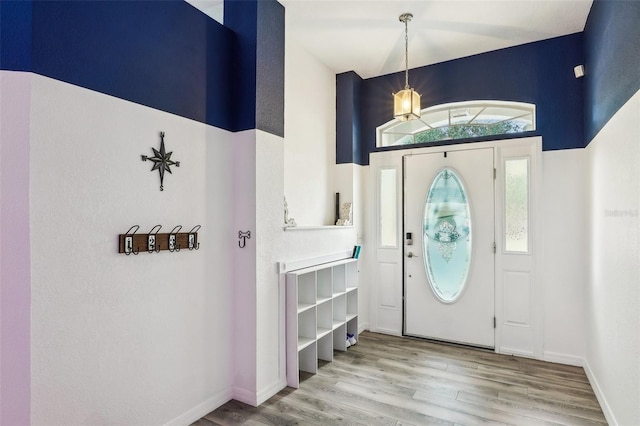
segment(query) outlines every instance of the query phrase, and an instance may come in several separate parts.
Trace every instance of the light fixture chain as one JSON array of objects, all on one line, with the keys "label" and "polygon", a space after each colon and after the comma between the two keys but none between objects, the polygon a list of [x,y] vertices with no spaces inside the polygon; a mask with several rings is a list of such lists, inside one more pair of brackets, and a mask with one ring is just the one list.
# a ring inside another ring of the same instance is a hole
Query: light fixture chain
[{"label": "light fixture chain", "polygon": [[404,21],[405,25],[405,89],[409,89],[408,74],[408,20],[411,19],[407,17]]}]

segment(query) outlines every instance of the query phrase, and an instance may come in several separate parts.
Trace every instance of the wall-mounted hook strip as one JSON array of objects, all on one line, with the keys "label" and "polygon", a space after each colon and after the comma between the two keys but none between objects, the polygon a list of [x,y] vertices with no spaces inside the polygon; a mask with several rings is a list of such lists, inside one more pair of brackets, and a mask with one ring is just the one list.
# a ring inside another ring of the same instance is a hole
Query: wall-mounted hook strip
[{"label": "wall-mounted hook strip", "polygon": [[140,226],[138,225],[133,225],[126,233],[124,239],[124,253],[129,256],[132,252],[135,256],[139,254],[139,246],[135,252],[133,249],[133,237],[135,233],[139,230]]},{"label": "wall-mounted hook strip", "polygon": [[244,248],[246,245],[246,239],[250,239],[251,237],[251,231],[247,231],[245,232],[239,231],[238,234],[238,238],[243,241],[239,241],[238,244],[240,248]]},{"label": "wall-mounted hook strip", "polygon": [[[132,254],[138,254],[141,248],[146,248],[147,252],[151,253],[166,250],[173,252],[179,251],[185,247],[190,247],[192,251],[199,249],[199,239],[198,230],[202,227],[198,225],[189,232],[180,232],[183,226],[179,225],[174,227],[170,233],[159,233],[161,226],[159,225],[154,226],[149,232],[144,234],[136,233],[140,227],[135,225],[124,234],[119,234],[119,245],[118,252],[128,255]],[[150,239],[153,241],[150,246]]]},{"label": "wall-mounted hook strip", "polygon": [[181,247],[178,243],[177,235],[182,228],[182,226],[180,225],[175,226],[169,235],[169,241],[168,246],[169,246],[168,250],[171,252],[179,252]]},{"label": "wall-mounted hook strip", "polygon": [[201,225],[197,225],[192,228],[192,229],[188,234],[188,246],[189,250],[199,250],[199,246],[200,246],[199,242],[197,240],[197,232],[201,227]]},{"label": "wall-mounted hook strip", "polygon": [[158,253],[160,252],[160,249],[156,247],[158,246],[157,241],[157,235],[159,231],[162,227],[161,225],[155,225],[151,230],[147,235],[148,235],[147,240],[147,250],[149,253],[153,253],[154,251]]}]

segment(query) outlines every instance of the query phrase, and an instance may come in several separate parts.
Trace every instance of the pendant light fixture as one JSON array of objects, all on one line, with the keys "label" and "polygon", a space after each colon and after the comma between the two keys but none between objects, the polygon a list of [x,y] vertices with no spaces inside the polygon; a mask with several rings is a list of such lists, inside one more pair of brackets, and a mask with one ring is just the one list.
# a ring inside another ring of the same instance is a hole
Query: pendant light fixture
[{"label": "pendant light fixture", "polygon": [[414,16],[410,13],[405,13],[399,16],[399,20],[405,24],[405,85],[404,89],[394,94],[394,117],[402,121],[406,121],[419,118],[421,113],[420,96],[416,91],[409,86],[408,75],[408,23]]}]

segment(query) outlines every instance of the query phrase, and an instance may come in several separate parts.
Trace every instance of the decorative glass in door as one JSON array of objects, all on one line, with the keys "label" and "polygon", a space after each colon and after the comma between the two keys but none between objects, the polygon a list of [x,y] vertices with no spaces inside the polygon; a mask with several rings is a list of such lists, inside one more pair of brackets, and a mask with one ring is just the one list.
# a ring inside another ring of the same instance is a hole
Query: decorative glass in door
[{"label": "decorative glass in door", "polygon": [[450,168],[445,168],[436,174],[427,194],[424,211],[423,230],[423,248],[425,268],[431,288],[437,298],[443,303],[453,303],[460,297],[466,284],[470,268],[472,248],[472,228],[469,201],[463,182],[456,172]]}]

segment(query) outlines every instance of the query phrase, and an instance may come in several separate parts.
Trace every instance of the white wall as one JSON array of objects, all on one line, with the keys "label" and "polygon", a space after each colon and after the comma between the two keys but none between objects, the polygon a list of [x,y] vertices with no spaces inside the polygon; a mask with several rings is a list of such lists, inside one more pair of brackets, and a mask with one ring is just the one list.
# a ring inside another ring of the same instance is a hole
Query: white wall
[{"label": "white wall", "polygon": [[0,71],[0,166],[0,372],[0,424],[30,424],[30,362],[31,268],[29,232],[30,228],[29,195],[29,156],[31,84],[31,75],[27,73]]},{"label": "white wall", "polygon": [[587,147],[589,170],[589,233],[591,237],[589,248],[589,268],[590,276],[587,282],[586,306],[587,344],[585,368],[607,418],[611,424],[630,425],[640,424],[640,299],[640,227],[639,223],[640,197],[640,126],[640,92],[637,92],[611,119]]},{"label": "white wall", "polygon": [[[231,249],[235,271],[233,316],[234,342],[234,398],[252,405],[260,404],[286,386],[284,318],[285,312],[285,287],[277,263],[303,260],[351,250],[356,241],[356,228],[310,229],[284,230],[284,171],[283,167],[286,140],[259,130],[253,130],[233,135],[235,163],[243,166],[235,168],[233,204],[235,213],[233,236],[234,245]],[[237,233],[251,231],[251,239],[247,239],[246,248],[239,248]]]},{"label": "white wall", "polygon": [[300,226],[316,226],[333,224],[335,194],[332,190],[332,171],[335,164],[335,129],[336,125],[335,74],[306,51],[291,37],[286,37],[285,74],[285,111],[284,194],[287,199],[290,214]]},{"label": "white wall", "polygon": [[[256,373],[257,365],[256,352],[257,326],[256,305],[256,250],[255,246],[256,232],[256,169],[255,130],[250,130],[232,135],[233,155],[233,192],[233,221],[232,236],[233,246],[229,248],[234,267],[232,320],[233,336],[233,358],[234,384],[233,397],[244,402],[255,404],[256,394]],[[253,235],[242,250],[239,246],[238,231],[249,232]]]},{"label": "white wall", "polygon": [[[233,275],[231,253],[232,193],[231,180],[232,154],[229,133],[183,118],[33,74],[32,91],[30,165],[31,172],[32,324],[32,424],[186,424],[230,398],[232,381],[231,310]],[[182,224],[184,232],[200,223],[200,250],[129,256],[117,253],[118,235],[136,223],[144,233],[159,223],[167,233],[175,225]],[[140,154],[152,155],[151,147],[158,149],[160,131],[166,131],[165,146],[182,165],[165,176],[164,191],[160,193],[158,172],[150,172],[151,162],[142,163]]]},{"label": "white wall", "polygon": [[548,151],[542,152],[542,179],[540,215],[538,234],[541,240],[539,258],[539,277],[538,284],[541,290],[542,316],[544,324],[543,335],[543,358],[549,361],[581,365],[585,350],[584,335],[584,319],[585,285],[588,273],[586,244],[588,239],[586,221],[586,154],[584,149]]}]

